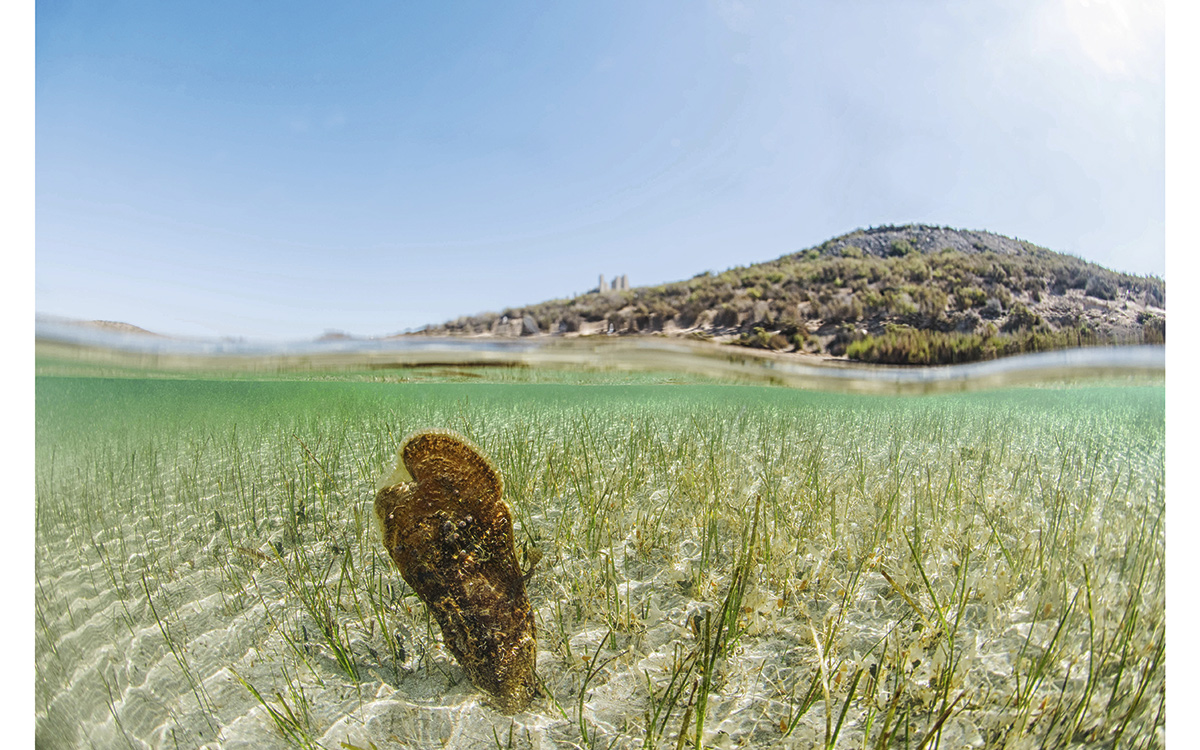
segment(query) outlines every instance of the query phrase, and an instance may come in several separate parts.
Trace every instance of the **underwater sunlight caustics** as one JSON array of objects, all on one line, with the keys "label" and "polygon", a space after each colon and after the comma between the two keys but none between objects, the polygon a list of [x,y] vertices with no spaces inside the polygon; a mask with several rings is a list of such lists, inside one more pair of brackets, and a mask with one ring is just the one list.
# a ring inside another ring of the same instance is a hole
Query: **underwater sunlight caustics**
[{"label": "underwater sunlight caustics", "polygon": [[1076,747],[1162,748],[1166,723],[1165,510],[1165,391],[1161,376],[1141,373],[1059,379],[930,395],[874,395],[715,383],[692,374],[469,367],[258,374],[122,370],[109,362],[41,360],[36,384],[35,715],[38,750],[386,750],[822,748],[848,750]]}]

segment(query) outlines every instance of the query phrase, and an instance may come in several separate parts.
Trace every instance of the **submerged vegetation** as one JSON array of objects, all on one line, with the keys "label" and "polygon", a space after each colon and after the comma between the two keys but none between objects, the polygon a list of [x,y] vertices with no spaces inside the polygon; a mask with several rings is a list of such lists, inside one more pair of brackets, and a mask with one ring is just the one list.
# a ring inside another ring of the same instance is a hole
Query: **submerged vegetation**
[{"label": "submerged vegetation", "polygon": [[[412,747],[863,747],[1064,746],[1162,747],[1165,721],[1164,394],[1162,385],[1040,388],[921,398],[843,396],[767,388],[212,381],[41,377],[37,381],[36,580],[37,737],[39,747]],[[537,627],[539,695],[526,712],[510,717],[489,709],[446,649],[429,611],[396,573],[378,538],[371,503],[404,435],[429,426],[452,428],[486,451],[502,474],[523,569],[538,564],[527,585]]]}]

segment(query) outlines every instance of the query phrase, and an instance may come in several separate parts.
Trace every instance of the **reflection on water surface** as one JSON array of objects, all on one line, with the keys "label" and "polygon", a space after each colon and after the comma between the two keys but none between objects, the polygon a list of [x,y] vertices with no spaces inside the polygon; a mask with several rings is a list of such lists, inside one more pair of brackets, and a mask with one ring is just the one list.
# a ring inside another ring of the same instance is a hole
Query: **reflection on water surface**
[{"label": "reflection on water surface", "polygon": [[431,368],[488,368],[497,371],[509,368],[550,371],[659,373],[693,375],[703,380],[766,384],[855,393],[931,393],[973,390],[1083,378],[1161,377],[1165,370],[1164,346],[1096,347],[1036,353],[984,362],[938,367],[871,366],[833,359],[776,353],[669,337],[616,337],[500,339],[409,336],[386,339],[341,339],[305,342],[256,342],[177,339],[104,330],[38,320],[38,357],[96,367],[215,375],[333,373]]}]

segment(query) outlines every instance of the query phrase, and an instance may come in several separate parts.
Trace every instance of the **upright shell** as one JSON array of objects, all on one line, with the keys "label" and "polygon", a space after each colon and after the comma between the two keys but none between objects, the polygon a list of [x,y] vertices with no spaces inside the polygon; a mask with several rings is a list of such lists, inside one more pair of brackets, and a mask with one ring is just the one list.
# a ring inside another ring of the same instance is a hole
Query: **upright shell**
[{"label": "upright shell", "polygon": [[534,694],[536,649],[533,615],[515,552],[510,511],[502,498],[502,479],[487,458],[465,438],[447,431],[429,431],[412,435],[402,444],[397,468],[376,494],[375,510],[382,527],[383,543],[405,579],[434,614],[447,646],[474,685],[492,696],[496,707],[508,714],[526,709]]}]

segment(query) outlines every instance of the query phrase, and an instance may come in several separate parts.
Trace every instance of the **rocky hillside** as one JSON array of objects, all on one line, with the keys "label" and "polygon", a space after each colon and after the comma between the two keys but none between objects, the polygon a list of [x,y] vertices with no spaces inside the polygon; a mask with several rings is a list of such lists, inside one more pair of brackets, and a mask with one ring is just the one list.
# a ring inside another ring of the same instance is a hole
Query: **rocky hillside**
[{"label": "rocky hillside", "polygon": [[1075,346],[1165,342],[1165,280],[1114,272],[1087,261],[993,233],[917,225],[858,230],[772,261],[657,286],[593,293],[459,319],[421,332],[436,335],[684,335],[755,347],[895,364],[965,362],[1017,353]]}]

